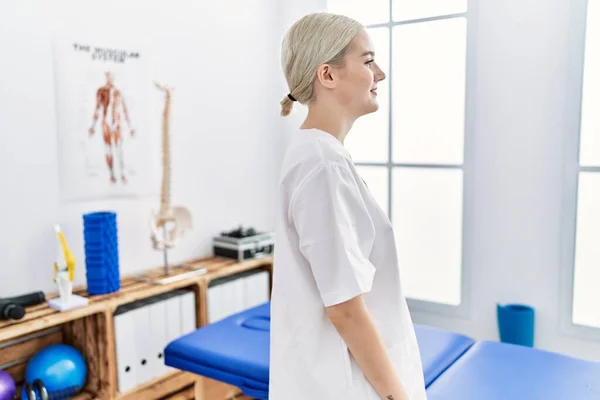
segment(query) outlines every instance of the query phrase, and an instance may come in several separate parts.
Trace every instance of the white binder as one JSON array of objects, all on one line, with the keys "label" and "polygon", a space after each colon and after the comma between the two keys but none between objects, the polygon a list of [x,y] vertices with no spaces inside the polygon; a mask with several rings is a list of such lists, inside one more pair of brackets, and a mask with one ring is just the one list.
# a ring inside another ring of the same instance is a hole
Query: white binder
[{"label": "white binder", "polygon": [[148,333],[150,340],[151,347],[149,353],[148,363],[150,371],[150,379],[153,379],[163,375],[168,371],[164,363],[164,349],[167,344],[167,331],[168,329],[166,307],[167,309],[167,300],[162,299],[159,301],[149,305],[150,330]]},{"label": "white binder", "polygon": [[246,288],[245,281],[249,278],[245,277],[241,277],[233,281],[232,290],[232,297],[231,295],[232,303],[232,307],[231,314],[239,313],[246,309],[246,294],[245,296]]},{"label": "white binder", "polygon": [[194,291],[176,290],[171,292],[155,296],[119,307],[115,313],[115,332],[118,379],[118,393],[124,393],[137,386],[142,385],[173,370],[165,365],[164,358],[164,350],[170,342],[197,329],[196,310],[196,300]]},{"label": "white binder", "polygon": [[181,336],[192,332],[197,329],[196,316],[196,301],[194,292],[191,291],[186,293],[179,296],[180,300]]},{"label": "white binder", "polygon": [[[163,349],[171,342],[175,340],[181,336],[181,327],[180,306],[180,302],[178,297],[169,297],[165,302],[164,313],[165,311],[165,317],[166,339],[164,344]],[[164,358],[163,361],[163,365],[166,372],[172,371],[176,370],[172,367],[164,366]]]},{"label": "white binder", "polygon": [[114,319],[115,338],[118,387],[118,392],[123,393],[135,387],[136,385],[137,362],[136,349],[136,332],[131,312],[122,312],[124,313],[115,314]]},{"label": "white binder", "polygon": [[265,303],[270,300],[269,281],[269,272],[262,270],[254,270],[244,272],[231,276],[214,280],[209,286],[207,294],[208,323],[213,323],[249,308]]},{"label": "white binder", "polygon": [[149,381],[152,377],[152,366],[151,359],[153,358],[152,343],[149,333],[151,331],[149,307],[144,305],[131,311],[134,323],[137,370],[136,373],[136,385],[141,385]]},{"label": "white binder", "polygon": [[235,280],[230,280],[220,284],[221,288],[221,302],[220,306],[221,314],[221,318],[226,318],[234,314],[235,310],[236,300],[236,296],[235,291],[237,286]]},{"label": "white binder", "polygon": [[208,287],[206,299],[207,302],[208,320],[209,323],[214,323],[221,319],[221,295],[222,289],[220,285]]},{"label": "white binder", "polygon": [[271,293],[270,292],[270,275],[268,271],[262,271],[257,279],[256,294],[256,301],[255,305],[263,304],[269,301]]},{"label": "white binder", "polygon": [[251,308],[269,301],[269,273],[266,271],[260,271],[246,278],[245,285],[245,300],[246,308]]}]

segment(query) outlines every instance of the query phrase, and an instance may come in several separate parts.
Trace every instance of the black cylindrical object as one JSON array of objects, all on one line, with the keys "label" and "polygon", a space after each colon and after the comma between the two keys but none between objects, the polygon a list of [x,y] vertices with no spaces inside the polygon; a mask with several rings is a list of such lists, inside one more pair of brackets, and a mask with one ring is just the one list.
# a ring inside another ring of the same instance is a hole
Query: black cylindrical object
[{"label": "black cylindrical object", "polygon": [[18,320],[22,318],[25,314],[25,308],[18,304],[7,302],[0,302],[0,319],[5,320],[13,319],[14,320]]},{"label": "black cylindrical object", "polygon": [[0,299],[0,319],[5,320],[12,319],[17,320],[23,318],[25,314],[25,307],[39,304],[45,301],[45,297],[44,293],[40,291],[36,291],[22,295],[4,299]]}]

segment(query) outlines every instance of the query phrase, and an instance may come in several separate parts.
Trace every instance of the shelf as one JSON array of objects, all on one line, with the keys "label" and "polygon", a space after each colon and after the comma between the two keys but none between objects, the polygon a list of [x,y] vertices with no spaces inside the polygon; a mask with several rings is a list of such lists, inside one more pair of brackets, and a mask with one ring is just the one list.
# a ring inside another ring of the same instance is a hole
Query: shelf
[{"label": "shelf", "polygon": [[97,400],[99,399],[92,394],[84,391],[84,392],[77,395],[72,398],[72,400]]},{"label": "shelf", "polygon": [[176,393],[170,395],[161,400],[195,400],[195,391],[194,386],[190,386],[190,387],[185,388]]},{"label": "shelf", "polygon": [[[23,383],[26,363],[30,357],[50,344],[61,343],[72,345],[80,351],[86,360],[88,371],[88,377],[84,391],[74,398],[80,400],[105,400],[159,399],[177,396],[172,398],[184,398],[189,395],[189,387],[199,380],[206,381],[197,375],[177,370],[139,386],[123,394],[117,393],[116,348],[114,334],[114,312],[119,306],[175,290],[185,288],[194,290],[196,297],[197,327],[207,324],[206,298],[208,285],[212,280],[254,269],[265,269],[271,271],[273,261],[272,257],[242,261],[219,257],[210,257],[185,261],[186,268],[173,269],[168,276],[175,276],[189,272],[189,268],[195,269],[206,268],[205,273],[188,277],[162,285],[141,280],[135,276],[122,277],[120,290],[111,294],[91,296],[87,292],[85,287],[78,287],[72,292],[89,299],[89,304],[80,308],[64,312],[60,312],[49,307],[47,302],[26,309],[26,315],[19,321],[0,321],[0,365],[11,365],[7,370],[19,386]],[[159,267],[144,272],[145,276],[164,276],[163,268]],[[218,382],[213,382],[206,390],[217,390]],[[47,300],[56,297],[55,292],[46,296]],[[187,388],[188,392],[177,394]]]},{"label": "shelf", "polygon": [[[74,289],[74,293],[89,299],[89,305],[80,308],[64,312],[60,312],[49,307],[47,302],[27,308],[25,317],[20,320],[0,321],[0,343],[31,332],[45,329],[98,313],[114,311],[118,306],[163,293],[190,286],[202,280],[208,281],[223,276],[255,268],[261,265],[270,264],[272,259],[268,258],[238,262],[234,260],[217,257],[193,260],[185,263],[195,268],[207,268],[206,274],[165,285],[157,285],[139,280],[133,276],[122,278],[120,291],[111,294],[92,296],[88,295],[84,287]],[[155,268],[148,273],[157,276],[162,275],[162,268]],[[169,276],[174,276],[188,271],[173,271]],[[56,297],[55,292],[47,296],[47,300]]]},{"label": "shelf", "polygon": [[179,371],[175,371],[162,377],[153,380],[132,390],[122,394],[118,394],[117,400],[155,399],[163,398],[176,392],[182,388],[193,385],[195,381],[199,379],[199,376],[190,373]]}]

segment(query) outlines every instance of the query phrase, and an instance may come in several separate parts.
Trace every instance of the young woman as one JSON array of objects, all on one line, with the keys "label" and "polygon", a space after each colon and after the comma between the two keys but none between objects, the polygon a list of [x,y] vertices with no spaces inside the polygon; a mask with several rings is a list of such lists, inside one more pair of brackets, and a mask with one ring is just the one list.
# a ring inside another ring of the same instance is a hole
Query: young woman
[{"label": "young woman", "polygon": [[271,305],[270,400],[426,400],[421,361],[413,325],[402,289],[393,230],[390,220],[379,206],[355,168],[343,142],[356,119],[377,110],[377,86],[386,76],[375,60],[375,50],[364,27],[348,17],[325,13],[306,15],[292,26],[283,41],[283,68],[290,93],[281,101],[282,115],[288,115],[295,101],[308,106],[307,118],[294,134],[284,158],[279,185],[273,288]]}]

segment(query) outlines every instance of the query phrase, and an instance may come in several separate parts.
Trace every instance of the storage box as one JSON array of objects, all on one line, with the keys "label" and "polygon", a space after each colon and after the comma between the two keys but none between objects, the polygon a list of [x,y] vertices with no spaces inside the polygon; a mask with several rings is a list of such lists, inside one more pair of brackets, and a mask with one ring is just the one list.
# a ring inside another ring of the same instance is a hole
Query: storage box
[{"label": "storage box", "polygon": [[245,237],[236,237],[221,235],[213,238],[213,247],[215,256],[227,257],[241,261],[249,259],[254,259],[271,256],[273,255],[274,247],[274,233],[270,232],[261,233],[259,232],[254,235]]}]

